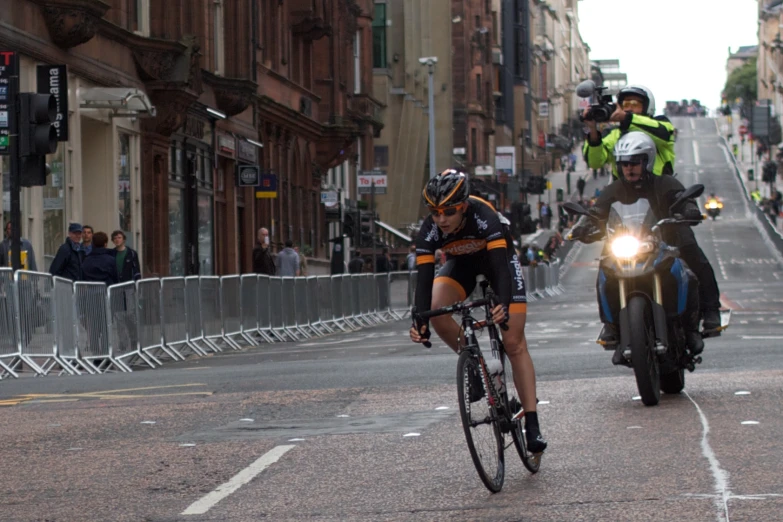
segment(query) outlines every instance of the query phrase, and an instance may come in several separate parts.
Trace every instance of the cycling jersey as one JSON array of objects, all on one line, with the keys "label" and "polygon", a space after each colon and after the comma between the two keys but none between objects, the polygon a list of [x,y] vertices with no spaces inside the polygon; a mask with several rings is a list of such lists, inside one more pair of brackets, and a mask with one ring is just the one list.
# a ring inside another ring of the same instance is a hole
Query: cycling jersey
[{"label": "cycling jersey", "polygon": [[[483,199],[471,196],[460,228],[454,233],[444,234],[430,216],[425,219],[416,240],[416,260],[418,272],[415,302],[419,312],[431,310],[433,283],[449,284],[460,292],[460,297],[463,301],[474,290],[476,274],[486,276],[502,304],[508,306],[510,313],[526,313],[526,294],[521,265],[513,247],[510,236],[504,228],[497,212],[491,204]],[[435,250],[442,250],[448,259],[434,277]]]}]

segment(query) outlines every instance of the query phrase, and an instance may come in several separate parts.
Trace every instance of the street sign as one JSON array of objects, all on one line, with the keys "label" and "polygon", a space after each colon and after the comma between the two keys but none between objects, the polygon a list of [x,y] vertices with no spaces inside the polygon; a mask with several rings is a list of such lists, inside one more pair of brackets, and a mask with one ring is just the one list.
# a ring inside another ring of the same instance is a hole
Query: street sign
[{"label": "street sign", "polygon": [[10,154],[10,117],[9,113],[15,100],[12,100],[11,77],[18,75],[18,54],[12,51],[0,51],[0,155],[6,155]]},{"label": "street sign", "polygon": [[384,170],[375,169],[371,171],[364,171],[357,176],[357,180],[358,194],[371,194],[373,191],[373,183],[376,196],[377,195],[382,195],[387,193],[387,176]]},{"label": "street sign", "polygon": [[548,102],[539,102],[539,117],[542,118],[548,117],[548,112],[549,106]]},{"label": "street sign", "polygon": [[54,96],[56,101],[56,114],[53,125],[57,133],[57,142],[67,142],[69,138],[69,124],[67,69],[66,65],[37,65],[37,92],[40,94],[46,94]]},{"label": "street sign", "polygon": [[765,138],[769,136],[770,128],[770,107],[767,105],[757,105],[752,107],[751,120],[751,131],[755,138]]},{"label": "street sign", "polygon": [[261,171],[259,165],[254,165],[238,164],[236,172],[236,186],[241,187],[256,187],[260,185],[261,177]]},{"label": "street sign", "polygon": [[330,208],[337,205],[338,199],[338,193],[335,191],[321,191],[321,203]]},{"label": "street sign", "polygon": [[255,193],[257,199],[273,198],[277,198],[277,178],[276,174],[264,173],[260,175],[260,183]]}]

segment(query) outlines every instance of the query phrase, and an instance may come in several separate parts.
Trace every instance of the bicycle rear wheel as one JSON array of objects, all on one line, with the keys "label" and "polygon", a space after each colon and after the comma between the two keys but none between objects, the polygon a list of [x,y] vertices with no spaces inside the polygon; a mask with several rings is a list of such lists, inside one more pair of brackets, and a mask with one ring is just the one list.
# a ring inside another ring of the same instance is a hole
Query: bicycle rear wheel
[{"label": "bicycle rear wheel", "polygon": [[475,467],[484,485],[493,493],[500,492],[504,481],[504,443],[495,409],[491,407],[487,398],[481,378],[482,372],[478,358],[468,349],[464,349],[459,356],[457,372],[459,409],[467,444]]},{"label": "bicycle rear wheel", "polygon": [[[537,473],[540,468],[540,459],[541,455],[535,455],[527,451],[524,427],[524,419],[512,423],[511,435],[514,445],[523,464],[528,471],[533,474]],[[507,403],[517,403],[521,408],[521,400],[516,389],[511,370],[511,365],[507,355],[504,354],[507,397]],[[510,415],[516,414],[519,410],[511,411]]]}]

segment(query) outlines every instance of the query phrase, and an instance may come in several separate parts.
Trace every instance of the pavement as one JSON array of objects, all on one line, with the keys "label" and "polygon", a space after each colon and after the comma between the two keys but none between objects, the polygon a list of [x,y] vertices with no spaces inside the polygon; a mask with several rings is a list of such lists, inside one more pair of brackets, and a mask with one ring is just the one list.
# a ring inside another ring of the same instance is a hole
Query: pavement
[{"label": "pavement", "polygon": [[685,185],[706,181],[729,202],[721,218],[695,227],[697,238],[716,270],[724,304],[733,310],[732,325],[720,338],[707,340],[703,364],[686,376],[686,393],[664,396],[656,408],[641,405],[632,371],[610,365],[611,354],[593,343],[599,331],[594,286],[601,244],[585,245],[562,280],[566,293],[529,304],[526,337],[536,368],[539,418],[549,445],[537,475],[527,473],[511,447],[505,454],[506,479],[502,492],[492,495],[483,487],[473,467],[457,410],[454,354],[438,340],[430,351],[407,340],[408,321],[296,343],[268,345],[170,364],[160,369],[121,374],[0,381],[0,473],[3,477],[0,519],[12,521],[436,521],[650,521],[779,521],[783,512],[781,385],[783,374],[783,270],[746,213],[713,119],[674,119],[681,133],[676,146],[678,177]]}]

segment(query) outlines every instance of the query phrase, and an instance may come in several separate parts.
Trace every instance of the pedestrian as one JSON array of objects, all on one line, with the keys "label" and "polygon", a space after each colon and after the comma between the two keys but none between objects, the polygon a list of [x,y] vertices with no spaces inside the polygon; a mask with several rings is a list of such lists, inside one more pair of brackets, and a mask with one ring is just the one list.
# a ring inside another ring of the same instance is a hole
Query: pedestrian
[{"label": "pedestrian", "polygon": [[578,180],[576,185],[579,196],[581,202],[584,198],[584,191],[586,187],[586,182],[584,178],[585,177],[580,177]]},{"label": "pedestrian", "polygon": [[83,225],[82,243],[80,251],[83,260],[87,256],[91,254],[93,246],[93,236],[94,232],[92,227],[88,225]]},{"label": "pedestrian", "polygon": [[364,265],[364,261],[361,256],[360,250],[354,250],[354,256],[351,260],[348,265],[348,270],[350,274],[361,273],[363,269]]},{"label": "pedestrian", "polygon": [[293,241],[289,239],[285,241],[285,248],[277,254],[277,266],[280,276],[285,277],[295,277],[300,275],[299,266],[299,255],[293,250]]},{"label": "pedestrian", "polygon": [[119,277],[117,263],[114,250],[105,248],[108,242],[108,236],[103,232],[98,232],[92,238],[92,248],[91,253],[84,258],[82,265],[82,277],[84,281],[102,282],[108,286],[119,283]]},{"label": "pedestrian", "polygon": [[411,244],[409,248],[409,252],[406,259],[406,265],[408,270],[411,271],[416,269],[416,248],[415,244]]},{"label": "pedestrian", "polygon": [[276,274],[276,266],[270,250],[270,245],[269,232],[267,228],[261,227],[257,233],[257,243],[253,251],[253,273],[262,274],[273,276]]},{"label": "pedestrian", "polygon": [[[5,267],[12,267],[12,247],[11,234],[12,224],[9,220],[5,225],[5,237],[0,246],[0,266]],[[20,237],[21,249],[20,267],[25,270],[37,271],[37,266],[35,256],[32,245],[28,240]]]},{"label": "pedestrian", "polygon": [[114,251],[119,279],[120,283],[135,281],[141,279],[140,265],[137,252],[126,245],[126,236],[124,232],[120,230],[115,230],[112,234],[111,238],[115,247]]},{"label": "pedestrian", "polygon": [[388,247],[383,247],[381,256],[376,258],[376,263],[375,272],[380,273],[391,272],[391,262],[390,255]]},{"label": "pedestrian", "polygon": [[81,267],[82,263],[82,257],[80,253],[83,228],[80,223],[70,223],[68,230],[68,237],[58,250],[50,267],[50,275],[57,276],[76,281],[80,281],[82,271]]},{"label": "pedestrian", "polygon": [[300,258],[299,265],[299,272],[301,276],[307,276],[307,263],[306,258],[300,251],[299,246],[295,247],[294,246],[294,250]]}]

